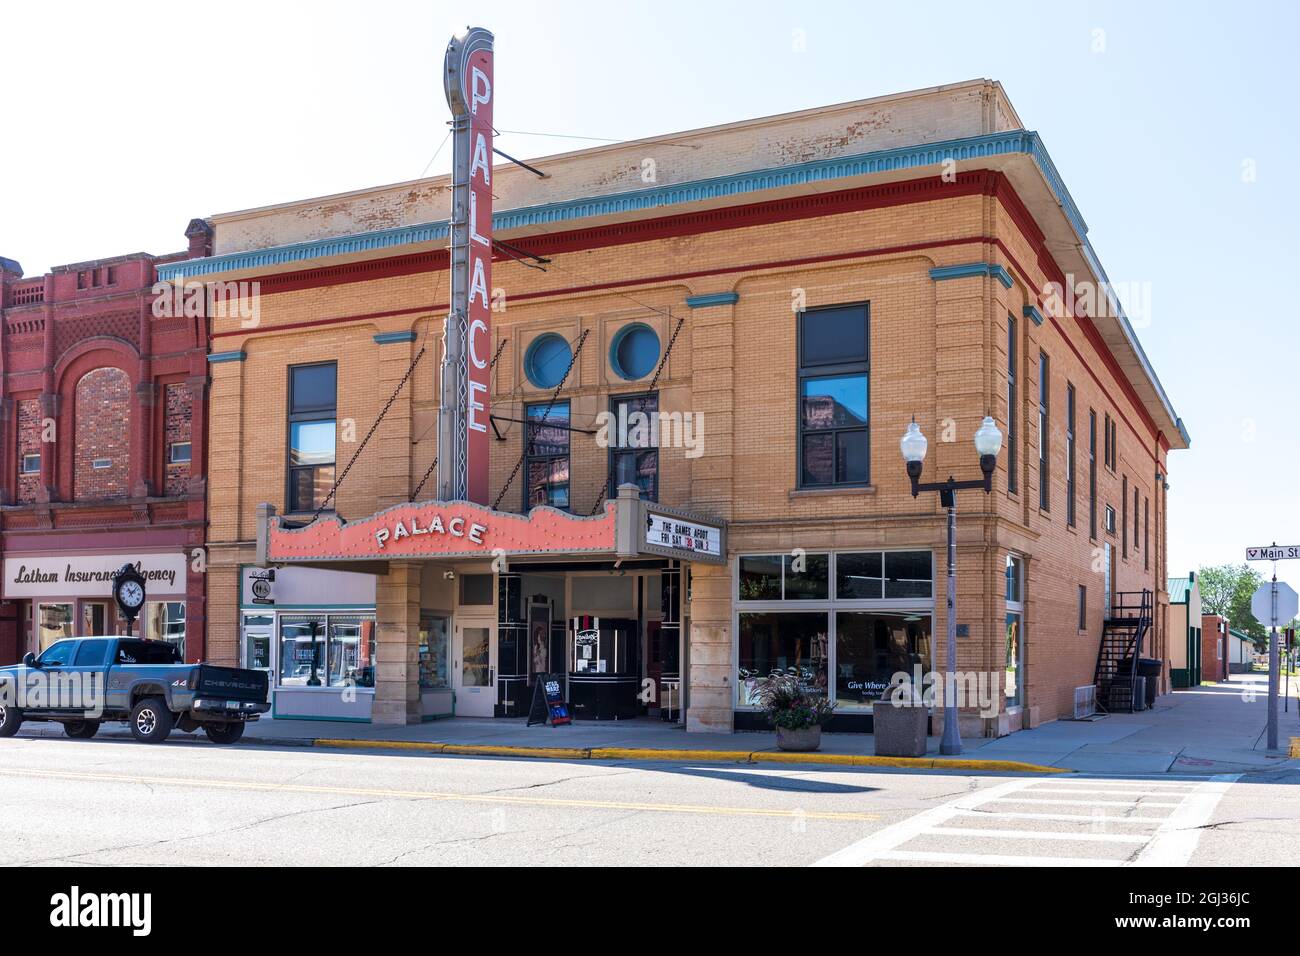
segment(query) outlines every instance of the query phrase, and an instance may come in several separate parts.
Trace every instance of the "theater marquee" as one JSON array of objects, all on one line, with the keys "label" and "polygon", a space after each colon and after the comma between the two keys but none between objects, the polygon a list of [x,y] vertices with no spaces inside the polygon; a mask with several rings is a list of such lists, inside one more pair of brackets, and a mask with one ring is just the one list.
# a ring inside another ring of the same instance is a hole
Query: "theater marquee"
[{"label": "theater marquee", "polygon": [[322,518],[303,527],[281,521],[269,504],[259,507],[258,565],[303,564],[319,566],[425,559],[489,559],[500,556],[577,556],[615,560],[648,556],[672,557],[690,561],[725,562],[725,526],[716,520],[647,503],[625,493],[607,503],[601,515],[580,516],[548,507],[536,507],[526,515],[498,511],[466,501],[399,504],[369,517],[347,523],[336,517]]}]

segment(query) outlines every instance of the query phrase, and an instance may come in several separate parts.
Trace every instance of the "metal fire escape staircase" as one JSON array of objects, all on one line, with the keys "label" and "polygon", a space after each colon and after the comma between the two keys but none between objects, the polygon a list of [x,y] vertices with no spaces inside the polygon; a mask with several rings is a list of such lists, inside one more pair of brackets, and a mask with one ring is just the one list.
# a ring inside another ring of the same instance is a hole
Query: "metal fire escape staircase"
[{"label": "metal fire escape staircase", "polygon": [[1107,712],[1130,712],[1143,707],[1143,701],[1137,691],[1138,661],[1142,653],[1143,642],[1152,625],[1153,591],[1117,592],[1109,614],[1104,620],[1103,629],[1094,678],[1098,707]]}]

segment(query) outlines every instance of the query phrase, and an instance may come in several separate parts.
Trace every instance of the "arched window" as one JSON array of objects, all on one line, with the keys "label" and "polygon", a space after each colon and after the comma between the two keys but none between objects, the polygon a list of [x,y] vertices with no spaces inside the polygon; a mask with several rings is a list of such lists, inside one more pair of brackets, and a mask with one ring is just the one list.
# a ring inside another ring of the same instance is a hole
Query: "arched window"
[{"label": "arched window", "polygon": [[125,371],[113,367],[102,367],[86,373],[77,382],[74,399],[75,420],[74,500],[99,500],[129,496],[130,490],[130,446],[131,380]]}]

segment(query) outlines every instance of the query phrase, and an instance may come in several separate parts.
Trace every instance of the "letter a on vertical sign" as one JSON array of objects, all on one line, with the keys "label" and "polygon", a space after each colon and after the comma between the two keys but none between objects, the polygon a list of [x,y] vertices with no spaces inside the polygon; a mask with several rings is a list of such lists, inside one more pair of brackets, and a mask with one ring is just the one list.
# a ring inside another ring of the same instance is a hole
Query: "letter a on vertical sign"
[{"label": "letter a on vertical sign", "polygon": [[439,496],[445,500],[461,499],[488,504],[488,417],[490,409],[492,221],[492,174],[494,90],[492,33],[476,27],[453,39],[446,50],[445,90],[453,118],[453,153],[451,239],[451,315],[447,324],[443,363],[442,419],[439,436]]}]

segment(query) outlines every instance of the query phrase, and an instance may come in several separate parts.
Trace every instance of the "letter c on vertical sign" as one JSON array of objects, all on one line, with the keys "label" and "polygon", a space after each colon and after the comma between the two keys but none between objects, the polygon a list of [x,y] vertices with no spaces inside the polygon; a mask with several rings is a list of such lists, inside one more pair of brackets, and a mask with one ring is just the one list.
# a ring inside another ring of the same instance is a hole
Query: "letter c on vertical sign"
[{"label": "letter c on vertical sign", "polygon": [[468,336],[469,356],[472,363],[477,369],[486,369],[488,365],[486,360],[480,352],[478,346],[478,337],[480,333],[486,335],[488,331],[486,323],[480,318],[474,318],[470,324]]}]

